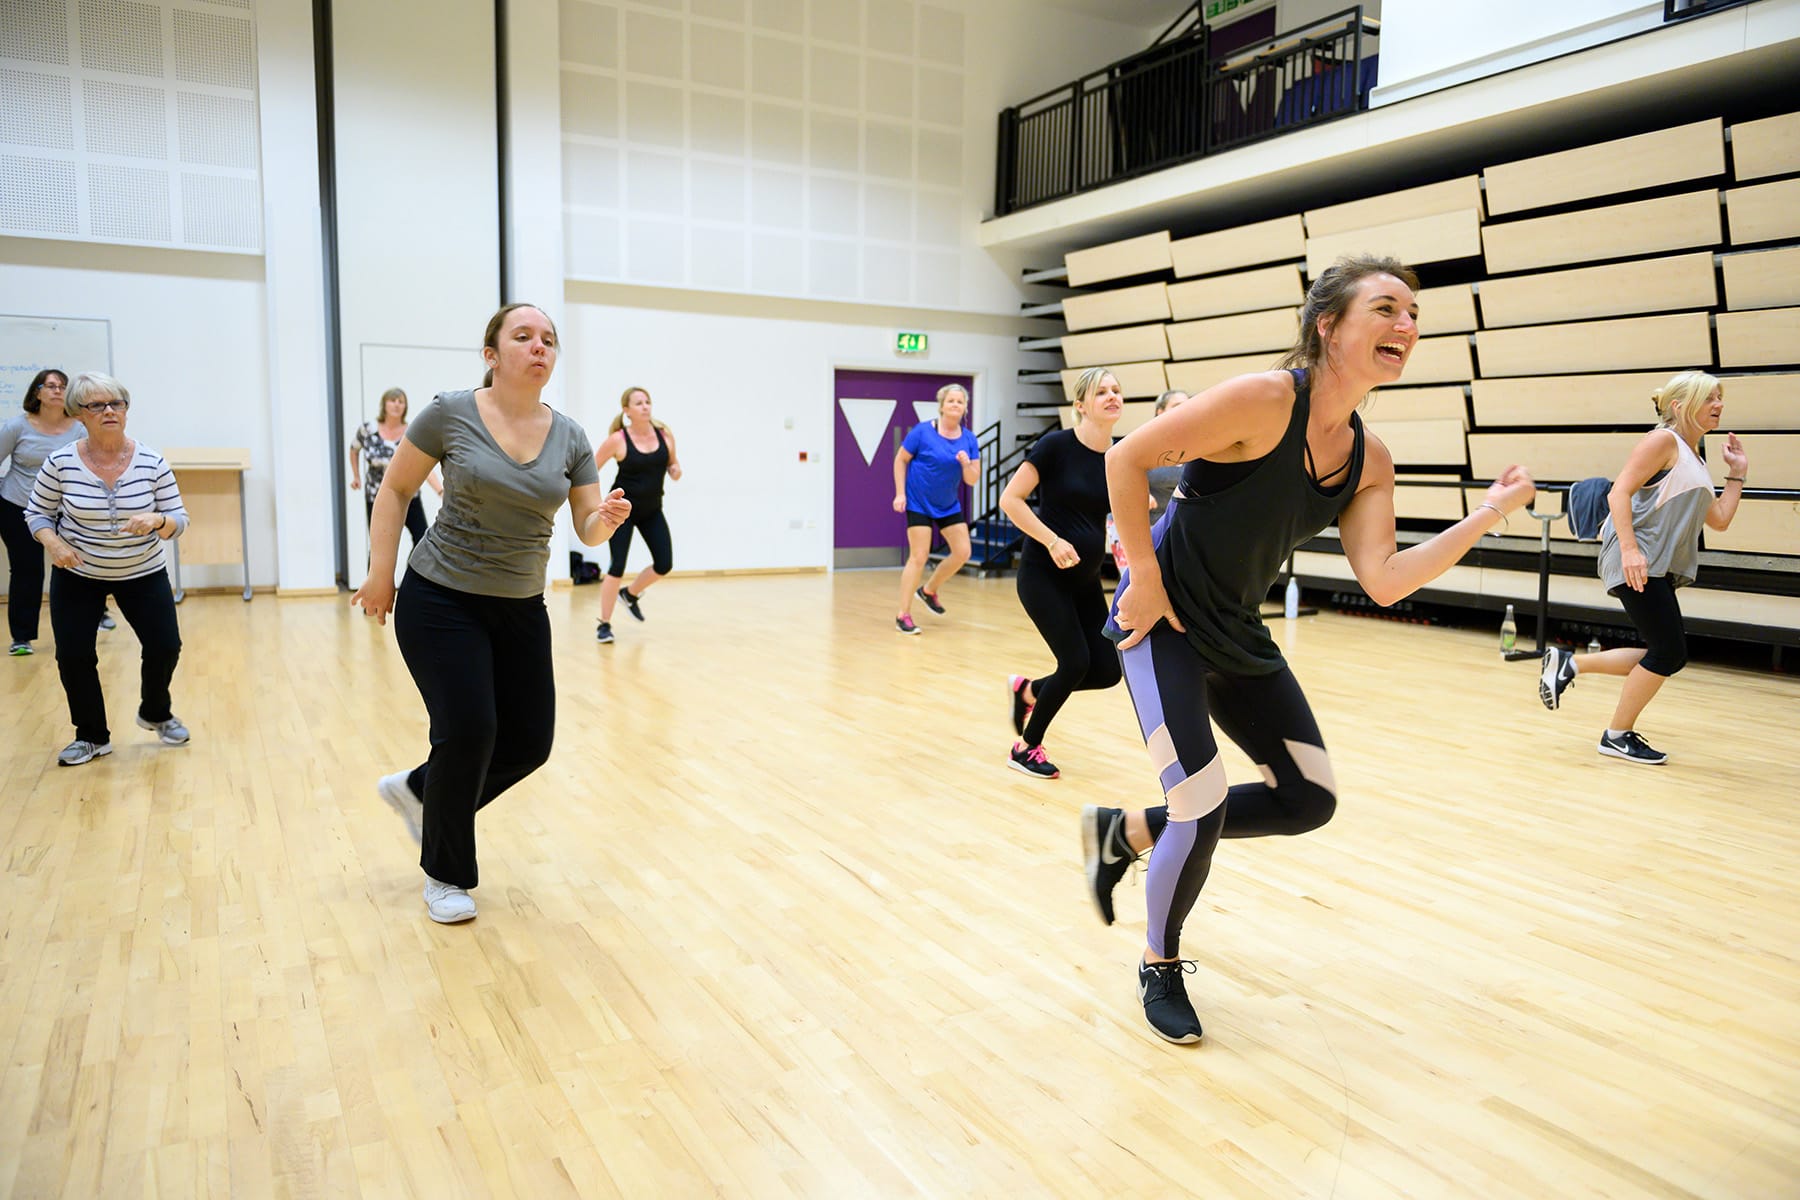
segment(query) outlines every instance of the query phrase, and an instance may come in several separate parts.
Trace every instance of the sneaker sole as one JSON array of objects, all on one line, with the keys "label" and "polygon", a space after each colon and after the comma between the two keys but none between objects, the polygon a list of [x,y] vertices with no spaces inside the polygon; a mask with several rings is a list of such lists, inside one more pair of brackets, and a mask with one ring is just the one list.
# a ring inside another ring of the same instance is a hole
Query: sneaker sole
[{"label": "sneaker sole", "polygon": [[113,751],[110,743],[106,748],[98,750],[87,758],[76,762],[68,762],[58,759],[58,765],[62,767],[70,767],[84,765],[98,758],[110,755]]},{"label": "sneaker sole", "polygon": [[450,925],[473,920],[478,914],[474,911],[464,914],[445,917],[440,917],[430,911],[428,906],[428,917],[433,921],[439,924]]},{"label": "sneaker sole", "polygon": [[159,740],[162,744],[174,747],[187,746],[191,740],[191,734],[187,737],[180,740],[171,740],[161,735],[156,725],[138,717],[135,723],[142,729],[153,732],[158,732]]},{"label": "sneaker sole", "polygon": [[1666,753],[1657,759],[1644,759],[1627,754],[1602,744],[1598,748],[1598,753],[1604,756],[1612,757],[1631,764],[1648,766],[1665,765],[1667,761]]},{"label": "sneaker sole", "polygon": [[1560,698],[1555,688],[1555,677],[1561,666],[1552,654],[1549,662],[1541,667],[1539,685],[1540,700],[1548,710],[1554,711],[1558,710]]},{"label": "sneaker sole", "polygon": [[1060,771],[1046,775],[1035,772],[1009,759],[1007,765],[1011,768],[1031,778],[1046,781],[1060,778]]},{"label": "sneaker sole", "polygon": [[1109,925],[1113,923],[1113,918],[1108,916],[1100,901],[1098,883],[1098,871],[1101,861],[1098,805],[1084,805],[1081,815],[1081,839],[1085,873],[1090,896],[1103,923]]},{"label": "sneaker sole", "polygon": [[919,636],[923,631],[916,627],[909,629],[903,629],[896,627],[896,633],[907,636]]}]

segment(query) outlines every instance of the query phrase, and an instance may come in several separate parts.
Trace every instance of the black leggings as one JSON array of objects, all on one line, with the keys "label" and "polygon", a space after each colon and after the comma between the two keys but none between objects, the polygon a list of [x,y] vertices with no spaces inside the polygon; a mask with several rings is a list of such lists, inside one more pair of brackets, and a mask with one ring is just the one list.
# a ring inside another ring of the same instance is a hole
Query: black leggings
[{"label": "black leggings", "polygon": [[182,645],[169,577],[165,570],[127,580],[99,580],[53,566],[50,581],[50,613],[57,665],[78,739],[101,745],[110,741],[104,697],[99,677],[96,647],[98,628],[109,592],[142,646],[139,718],[157,723],[172,718],[170,686]]},{"label": "black leggings", "polygon": [[[1301,834],[1326,824],[1335,812],[1337,784],[1311,709],[1289,667],[1265,676],[1230,676],[1211,669],[1182,634],[1164,625],[1119,657],[1145,741],[1167,801],[1146,814],[1156,839],[1146,879],[1149,945],[1159,956],[1178,956],[1181,929],[1207,878],[1218,839]],[[1264,781],[1228,786],[1211,726],[1213,722],[1258,765]]]},{"label": "black leggings", "polygon": [[633,513],[616,531],[609,541],[611,560],[607,575],[621,579],[625,573],[632,532],[636,528],[652,555],[652,569],[659,575],[668,575],[672,570],[672,548],[669,528],[663,511],[659,509],[642,513],[634,509]]},{"label": "black leggings", "polygon": [[1049,725],[1073,691],[1109,688],[1121,678],[1118,656],[1102,631],[1109,612],[1098,573],[1075,575],[1068,571],[1026,560],[1018,567],[1017,590],[1022,605],[1055,657],[1055,670],[1030,684],[1036,699],[1022,736],[1026,746],[1041,745]]},{"label": "black leggings", "polygon": [[548,616],[542,596],[516,598],[479,595],[447,588],[409,570],[398,592],[394,618],[396,641],[430,714],[430,757],[409,775],[409,786],[425,802],[420,866],[431,879],[470,889],[478,885],[475,837],[475,812],[547,761],[553,743],[555,695]]},{"label": "black leggings", "polygon": [[[405,527],[411,536],[412,542],[415,547],[421,542],[427,531],[428,525],[421,498],[415,493],[408,506],[405,516]],[[373,498],[366,498],[366,519],[372,523]]]},{"label": "black leggings", "polygon": [[45,549],[29,534],[24,508],[0,498],[0,542],[4,543],[9,562],[8,621],[11,639],[16,642],[31,642],[38,638],[45,574]]},{"label": "black leggings", "polygon": [[1666,575],[1647,578],[1643,592],[1634,591],[1626,584],[1611,591],[1619,600],[1648,649],[1639,665],[1657,675],[1668,677],[1680,671],[1688,661],[1684,624],[1676,592]]}]

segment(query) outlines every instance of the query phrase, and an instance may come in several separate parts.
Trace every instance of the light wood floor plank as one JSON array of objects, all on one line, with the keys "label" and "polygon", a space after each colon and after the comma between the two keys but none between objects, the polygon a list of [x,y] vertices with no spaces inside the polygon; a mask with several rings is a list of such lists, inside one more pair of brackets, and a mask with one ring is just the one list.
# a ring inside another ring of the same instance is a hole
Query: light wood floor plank
[{"label": "light wood floor plank", "polygon": [[[1201,963],[1188,985],[1208,1032],[1199,1048],[1167,1047],[1145,1029],[1132,987],[1144,925],[1142,880],[1120,885],[1118,927],[1101,927],[1081,884],[1075,820],[1082,804],[1144,805],[1156,792],[1124,689],[1074,697],[1047,742],[1065,778],[1044,784],[1007,770],[1006,675],[1049,666],[1007,580],[955,580],[918,639],[889,633],[894,573],[669,581],[607,648],[591,642],[595,589],[552,593],[560,716],[553,761],[481,816],[481,917],[457,928],[424,919],[416,854],[372,784],[423,753],[425,716],[391,636],[331,599],[190,598],[175,696],[195,742],[167,750],[130,725],[137,645],[124,627],[101,641],[116,753],[78,770],[53,766],[68,731],[51,649],[0,665],[9,722],[0,808],[0,1196],[511,1196],[778,1195],[1725,1197],[1784,1194],[1800,1166],[1800,904],[1788,879],[1800,848],[1791,746],[1800,682],[1699,663],[1665,686],[1642,725],[1672,763],[1642,770],[1594,754],[1618,684],[1581,677],[1553,715],[1535,700],[1535,665],[1501,663],[1490,635],[1326,614],[1276,628],[1330,745],[1342,795],[1335,821],[1308,837],[1224,842],[1183,948]],[[1254,778],[1254,767],[1227,745],[1231,778]]]}]

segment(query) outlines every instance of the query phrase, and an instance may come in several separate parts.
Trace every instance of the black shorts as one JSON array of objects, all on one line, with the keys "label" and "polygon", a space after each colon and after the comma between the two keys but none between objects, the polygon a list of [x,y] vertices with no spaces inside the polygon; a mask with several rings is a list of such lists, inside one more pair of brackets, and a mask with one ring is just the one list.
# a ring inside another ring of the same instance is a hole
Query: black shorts
[{"label": "black shorts", "polygon": [[939,531],[957,525],[968,525],[966,514],[960,511],[943,517],[934,517],[918,511],[908,509],[906,515],[908,528],[923,526],[930,526]]}]

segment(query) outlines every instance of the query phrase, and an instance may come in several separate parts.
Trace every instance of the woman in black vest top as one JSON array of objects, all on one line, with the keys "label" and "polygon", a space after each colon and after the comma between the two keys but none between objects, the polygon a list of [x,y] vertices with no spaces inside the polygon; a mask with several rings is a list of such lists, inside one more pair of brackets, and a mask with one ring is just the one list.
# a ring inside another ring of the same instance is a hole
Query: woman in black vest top
[{"label": "woman in black vest top", "polygon": [[[1336,808],[1336,785],[1322,736],[1299,686],[1258,614],[1290,552],[1335,521],[1346,558],[1367,594],[1384,607],[1402,599],[1455,564],[1496,523],[1531,500],[1536,488],[1521,467],[1508,467],[1472,514],[1429,540],[1401,551],[1396,548],[1393,458],[1355,413],[1373,388],[1398,381],[1417,339],[1416,277],[1395,259],[1342,259],[1314,280],[1302,311],[1300,339],[1277,370],[1233,377],[1141,427],[1108,451],[1106,465],[1112,511],[1128,562],[1108,625],[1167,803],[1142,811],[1087,807],[1081,820],[1089,889],[1104,921],[1112,921],[1112,890],[1132,860],[1155,844],[1147,879],[1148,942],[1137,973],[1140,998],[1153,1031],[1171,1042],[1197,1042],[1202,1028],[1185,993],[1179,939],[1183,922],[1199,896],[1219,838],[1303,833],[1327,823]],[[1227,787],[1211,721],[1258,763],[1264,780]],[[1181,486],[1153,530],[1146,512],[1150,469],[1186,463]]]},{"label": "woman in black vest top", "polygon": [[[652,402],[646,389],[630,386],[621,395],[621,411],[611,423],[608,436],[595,453],[596,466],[618,463],[614,486],[624,492],[632,507],[630,518],[618,528],[610,541],[611,563],[602,581],[600,617],[596,633],[597,641],[604,644],[614,641],[611,622],[614,607],[622,592],[628,612],[639,622],[645,619],[639,603],[644,591],[672,572],[672,549],[669,529],[663,511],[664,476],[677,481],[682,475],[672,431],[652,417]],[[627,589],[622,586],[633,530],[638,530],[652,555],[652,564],[642,569]]]}]

